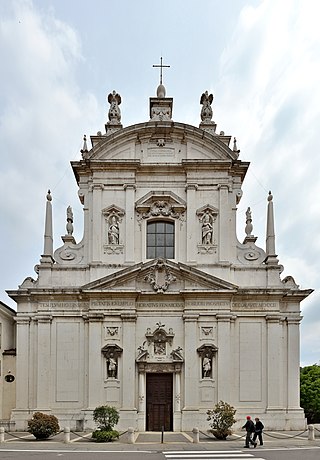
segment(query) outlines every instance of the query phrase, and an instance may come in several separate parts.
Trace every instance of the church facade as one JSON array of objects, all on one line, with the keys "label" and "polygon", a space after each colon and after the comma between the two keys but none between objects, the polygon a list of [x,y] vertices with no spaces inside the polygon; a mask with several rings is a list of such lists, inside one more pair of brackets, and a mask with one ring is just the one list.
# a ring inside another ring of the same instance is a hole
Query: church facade
[{"label": "church facade", "polygon": [[95,427],[91,414],[95,407],[105,404],[115,406],[120,412],[119,430],[134,427],[138,431],[190,431],[194,427],[208,429],[206,411],[221,400],[235,406],[238,428],[248,413],[263,419],[265,426],[275,429],[300,429],[305,427],[305,418],[299,403],[299,343],[300,303],[312,290],[300,290],[292,277],[281,278],[282,267],[276,255],[272,194],[267,197],[266,248],[257,247],[253,229],[251,211],[248,207],[244,224],[246,236],[242,244],[236,237],[237,206],[242,197],[242,186],[249,164],[240,159],[235,140],[221,132],[217,134],[212,112],[212,96],[206,92],[201,96],[201,121],[199,127],[172,121],[173,98],[167,98],[164,86],[160,83],[156,97],[150,98],[150,120],[124,128],[121,123],[121,96],[114,91],[107,96],[110,106],[106,132],[91,136],[91,147],[84,141],[81,160],[71,162],[84,212],[84,233],[81,242],[76,242],[73,235],[73,211],[68,207],[66,229],[62,246],[54,250],[52,236],[52,197],[48,191],[43,255],[37,267],[37,279],[28,277],[16,291],[7,291],[17,304],[16,402],[10,414],[16,429],[26,429],[27,421],[35,410],[58,416],[61,425],[81,430]]}]

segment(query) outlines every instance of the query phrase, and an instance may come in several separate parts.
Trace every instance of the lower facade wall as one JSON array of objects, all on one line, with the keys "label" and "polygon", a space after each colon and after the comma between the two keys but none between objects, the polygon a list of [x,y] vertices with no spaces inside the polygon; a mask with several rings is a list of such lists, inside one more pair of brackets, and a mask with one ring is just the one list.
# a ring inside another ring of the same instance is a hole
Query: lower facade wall
[{"label": "lower facade wall", "polygon": [[[257,413],[250,409],[245,412],[237,411],[235,417],[237,421],[232,427],[233,431],[240,431],[246,420],[246,416],[250,413],[252,417],[258,416],[264,422],[265,430],[280,431],[286,430],[303,431],[307,429],[307,422],[304,416],[303,410],[296,411],[289,413],[282,411],[275,411],[271,413]],[[45,411],[54,415],[58,418],[61,429],[68,427],[74,431],[88,431],[95,430],[96,426],[93,420],[93,411],[87,410],[72,413],[59,411]],[[210,428],[207,420],[206,411],[194,410],[192,411],[183,411],[173,414],[173,431],[178,432],[182,431],[190,433],[195,426],[205,433]],[[129,427],[133,427],[137,431],[146,431],[146,416],[136,411],[120,410],[120,419],[116,428],[120,431],[126,431]],[[12,414],[12,418],[8,428],[11,431],[27,431],[27,420],[31,418],[34,411],[18,411],[14,410]]]}]

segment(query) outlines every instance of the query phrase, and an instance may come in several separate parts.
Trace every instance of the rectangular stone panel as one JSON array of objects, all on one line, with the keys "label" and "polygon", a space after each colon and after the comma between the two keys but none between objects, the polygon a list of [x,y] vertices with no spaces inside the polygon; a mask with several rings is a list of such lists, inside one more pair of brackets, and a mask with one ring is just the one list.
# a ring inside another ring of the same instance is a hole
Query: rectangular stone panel
[{"label": "rectangular stone panel", "polygon": [[57,322],[57,329],[56,352],[56,366],[57,370],[56,375],[56,401],[63,402],[77,402],[79,399],[79,385],[80,375],[79,371],[80,351],[80,326],[79,322]]},{"label": "rectangular stone panel", "polygon": [[251,322],[240,322],[239,327],[239,367],[240,371],[239,400],[243,402],[250,402],[261,401],[262,397],[262,326],[260,322]]}]

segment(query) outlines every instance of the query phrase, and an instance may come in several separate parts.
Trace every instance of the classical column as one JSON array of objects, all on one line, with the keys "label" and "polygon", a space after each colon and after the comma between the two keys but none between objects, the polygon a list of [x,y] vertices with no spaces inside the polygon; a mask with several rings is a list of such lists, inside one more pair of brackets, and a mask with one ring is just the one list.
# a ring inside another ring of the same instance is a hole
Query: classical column
[{"label": "classical column", "polygon": [[105,239],[106,231],[104,227],[105,223],[103,218],[102,220],[102,198],[103,186],[100,184],[93,184],[92,201],[92,205],[93,213],[92,217],[91,228],[92,254],[92,261],[97,262],[101,261],[102,247],[102,234]]},{"label": "classical column", "polygon": [[101,397],[103,373],[101,366],[102,361],[101,356],[101,340],[102,328],[101,323],[104,319],[104,315],[98,313],[88,317],[89,324],[88,351],[88,408],[93,409],[101,404]]},{"label": "classical column", "polygon": [[283,367],[280,338],[280,321],[281,317],[277,315],[271,316],[272,315],[266,317],[267,323],[267,410],[278,410],[281,405],[282,396],[283,392],[281,391],[282,371]]},{"label": "classical column", "polygon": [[38,360],[37,371],[37,401],[36,406],[38,410],[50,410],[51,404],[50,405],[51,399],[50,390],[52,386],[50,381],[51,373],[51,328],[52,316],[48,315],[40,315],[35,318],[38,324],[38,333],[37,356]]},{"label": "classical column", "polygon": [[219,261],[229,261],[230,259],[228,251],[230,244],[230,232],[227,230],[230,228],[230,224],[228,220],[229,216],[229,206],[228,199],[229,187],[226,185],[220,185],[219,188],[219,237],[218,241],[219,241],[218,245],[219,249]]},{"label": "classical column", "polygon": [[145,384],[146,386],[145,379],[145,372],[143,368],[143,370],[139,369],[139,412],[145,412],[145,402],[146,404],[145,397]]},{"label": "classical column", "polygon": [[29,339],[30,335],[30,317],[16,317],[17,329],[16,333],[17,335],[17,343],[16,366],[16,408],[19,410],[29,408],[29,385],[31,384],[31,380],[29,372],[31,368],[29,361],[29,357],[30,343]]},{"label": "classical column", "polygon": [[180,368],[175,370],[175,412],[180,412],[181,410],[181,372]]},{"label": "classical column", "polygon": [[217,344],[218,348],[217,357],[217,384],[218,400],[230,401],[231,389],[231,384],[233,384],[232,373],[233,365],[231,357],[231,322],[233,318],[233,315],[226,313],[225,314],[221,313],[216,315],[217,323]]},{"label": "classical column", "polygon": [[135,190],[136,188],[134,184],[124,184],[125,194],[125,262],[129,264],[133,264],[135,259],[134,254],[134,244],[135,232],[134,228],[135,222],[134,214],[135,198]]},{"label": "classical column", "polygon": [[[196,192],[198,187],[197,184],[186,184],[187,204],[187,210],[186,214],[187,226],[186,232],[187,232],[186,238],[187,246],[187,255],[186,259],[187,263],[196,264],[196,249],[198,241],[201,241],[201,234],[198,238],[199,227],[196,221]],[[183,250],[183,248],[180,249]]]},{"label": "classical column", "polygon": [[300,335],[299,330],[300,318],[295,318],[291,319],[287,319],[288,329],[288,354],[287,358],[288,362],[288,376],[287,380],[288,384],[288,409],[295,410],[300,409],[300,359]]},{"label": "classical column", "polygon": [[197,314],[185,314],[183,317],[185,325],[185,385],[184,410],[198,410],[199,400],[198,392],[194,390],[198,387],[200,377],[199,374],[199,358],[197,354],[197,322],[199,315]]},{"label": "classical column", "polygon": [[136,392],[135,385],[135,355],[136,351],[135,342],[136,314],[134,313],[129,313],[125,314],[121,314],[123,333],[123,359],[122,382],[122,410],[136,410],[135,405],[135,396]]}]

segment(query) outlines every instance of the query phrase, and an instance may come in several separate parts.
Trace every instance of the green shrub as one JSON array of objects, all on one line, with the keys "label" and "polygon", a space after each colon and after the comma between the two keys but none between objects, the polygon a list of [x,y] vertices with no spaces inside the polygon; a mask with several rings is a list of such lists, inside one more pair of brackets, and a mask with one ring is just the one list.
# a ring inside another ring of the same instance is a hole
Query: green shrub
[{"label": "green shrub", "polygon": [[225,440],[228,436],[232,434],[231,426],[236,422],[234,416],[236,412],[235,408],[224,401],[219,401],[214,407],[213,409],[207,411],[207,419],[211,428],[210,432],[218,439]]},{"label": "green shrub", "polygon": [[114,426],[118,423],[119,419],[119,414],[116,408],[106,405],[102,406],[99,406],[94,409],[93,415],[93,419],[101,431],[105,431],[109,432],[113,430]]},{"label": "green shrub", "polygon": [[58,420],[54,415],[49,415],[39,412],[34,412],[32,419],[28,420],[28,431],[36,437],[36,439],[46,439],[56,434],[60,431]]},{"label": "green shrub", "polygon": [[108,431],[102,430],[97,430],[92,433],[92,438],[96,440],[96,442],[111,442],[119,438],[119,432],[115,430]]}]

